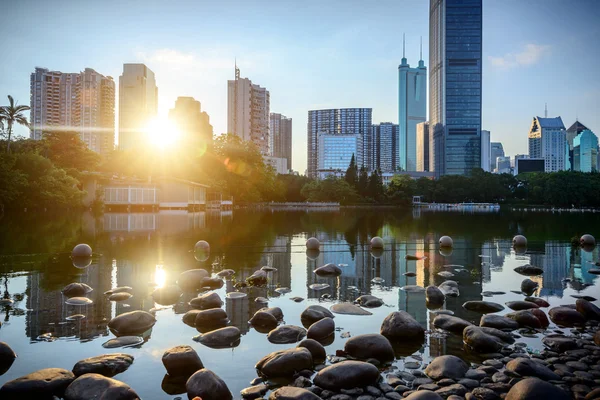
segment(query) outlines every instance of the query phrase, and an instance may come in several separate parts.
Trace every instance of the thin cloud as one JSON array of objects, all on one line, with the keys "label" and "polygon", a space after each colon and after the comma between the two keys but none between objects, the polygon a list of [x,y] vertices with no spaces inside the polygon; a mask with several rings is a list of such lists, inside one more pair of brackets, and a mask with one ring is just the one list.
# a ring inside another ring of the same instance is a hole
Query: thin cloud
[{"label": "thin cloud", "polygon": [[533,65],[540,61],[545,56],[550,53],[550,46],[548,45],[526,44],[523,48],[523,50],[517,53],[508,53],[503,56],[493,57],[495,56],[488,56],[489,61],[491,62],[492,66],[501,69],[509,69],[524,66],[528,66]]}]

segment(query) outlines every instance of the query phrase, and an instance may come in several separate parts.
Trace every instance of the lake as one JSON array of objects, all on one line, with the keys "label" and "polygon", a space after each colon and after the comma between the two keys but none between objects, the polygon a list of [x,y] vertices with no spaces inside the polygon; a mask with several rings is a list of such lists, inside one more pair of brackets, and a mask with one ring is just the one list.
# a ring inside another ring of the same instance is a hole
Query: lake
[{"label": "lake", "polygon": [[[123,351],[136,359],[128,370],[114,377],[130,385],[143,399],[186,398],[171,387],[163,391],[165,372],[161,359],[165,350],[177,345],[192,345],[206,366],[225,381],[236,399],[257,375],[253,365],[269,352],[296,346],[269,343],[266,336],[249,326],[248,321],[262,305],[254,301],[257,296],[268,297],[269,305],[282,308],[285,323],[301,326],[300,314],[308,305],[320,304],[328,308],[336,302],[353,301],[362,294],[371,294],[383,299],[384,305],[370,310],[371,316],[336,315],[334,341],[326,346],[327,355],[343,349],[346,338],[364,333],[378,333],[383,319],[392,311],[405,310],[430,332],[417,347],[402,349],[393,366],[402,371],[408,362],[420,364],[442,354],[464,355],[461,337],[435,331],[432,322],[435,314],[426,308],[425,295],[400,289],[407,285],[438,285],[449,278],[458,282],[461,296],[447,299],[444,308],[461,318],[477,323],[482,315],[463,309],[463,302],[484,299],[501,304],[524,297],[517,293],[524,278],[513,269],[526,263],[544,268],[544,274],[533,278],[539,285],[537,295],[555,306],[575,303],[574,294],[598,297],[597,276],[588,272],[600,258],[597,248],[590,252],[571,247],[571,238],[589,233],[600,239],[600,214],[572,213],[510,212],[471,214],[376,208],[332,211],[266,211],[246,210],[189,213],[169,210],[154,214],[106,214],[95,218],[89,214],[41,214],[5,215],[0,222],[0,289],[4,297],[10,297],[14,303],[1,309],[0,341],[8,343],[18,356],[11,368],[0,377],[0,384],[42,368],[57,367],[70,370],[77,361],[92,356]],[[175,283],[181,271],[199,267],[213,273],[232,268],[236,273],[217,292],[225,302],[225,294],[236,290],[235,285],[263,266],[275,267],[266,288],[243,288],[249,297],[223,304],[231,323],[243,332],[238,347],[215,350],[192,340],[199,332],[181,321],[182,315],[192,308],[186,303],[196,295],[185,293],[174,307],[156,306],[150,294],[155,288]],[[115,316],[135,309],[155,312],[157,323],[143,335],[144,343],[136,348],[106,349],[101,345],[113,337],[106,324]],[[87,306],[67,305],[60,289],[72,282],[83,282],[95,289],[88,296],[94,303]],[[69,252],[77,243],[88,243],[94,250],[93,264],[85,268],[74,268]],[[133,297],[123,302],[109,302],[103,292],[118,286],[132,286]],[[329,262],[341,266],[341,277],[319,278],[311,271]],[[212,248],[207,261],[196,261],[193,250],[197,240],[207,240]],[[515,234],[524,234],[529,241],[526,254],[515,254],[510,241]],[[445,234],[454,239],[453,253],[441,255],[437,240]],[[320,254],[307,256],[305,242],[311,235],[322,241]],[[376,235],[382,237],[386,245],[382,254],[371,254],[369,240]],[[542,349],[541,335],[520,338],[533,353]],[[316,283],[330,284],[325,290],[314,290],[308,287]],[[499,291],[506,294],[483,297],[482,292]],[[85,319],[68,320],[72,314],[85,314]],[[425,256],[422,260],[406,260],[407,255]],[[289,293],[280,294],[277,288],[290,288]],[[306,299],[300,303],[289,299],[296,296]],[[499,315],[512,311],[506,307]]]}]

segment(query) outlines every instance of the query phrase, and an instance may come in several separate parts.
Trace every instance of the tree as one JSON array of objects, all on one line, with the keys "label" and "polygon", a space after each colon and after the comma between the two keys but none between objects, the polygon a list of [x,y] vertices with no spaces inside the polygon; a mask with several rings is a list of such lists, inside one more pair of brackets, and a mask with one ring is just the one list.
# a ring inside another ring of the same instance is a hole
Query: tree
[{"label": "tree", "polygon": [[377,201],[380,201],[382,198],[384,190],[383,185],[382,177],[376,169],[369,177],[368,188],[368,196],[372,198]]},{"label": "tree", "polygon": [[23,112],[29,110],[31,107],[24,105],[19,105],[16,103],[11,95],[8,95],[9,105],[0,107],[0,121],[2,121],[2,125],[7,125],[6,135],[7,133],[7,153],[11,152],[10,151],[10,147],[13,125],[18,124],[28,127],[30,126],[26,118],[23,114]]},{"label": "tree", "polygon": [[356,187],[357,183],[357,168],[355,160],[355,156],[353,153],[350,164],[345,174],[345,181],[352,187]]},{"label": "tree", "polygon": [[404,205],[408,205],[412,203],[412,197],[415,193],[416,183],[410,176],[406,175],[394,175],[391,180],[387,188],[387,196],[392,203],[397,204]]},{"label": "tree", "polygon": [[308,182],[302,189],[302,193],[310,202],[338,202],[341,204],[350,204],[356,202],[358,198],[358,196],[355,189],[348,184],[344,179],[333,176],[326,177],[326,179]]},{"label": "tree", "polygon": [[79,172],[84,171],[95,171],[98,167],[100,160],[100,156],[91,150],[82,142],[78,133],[71,131],[50,131],[43,134],[44,155],[48,157],[55,166],[65,169],[71,175],[74,169]]}]

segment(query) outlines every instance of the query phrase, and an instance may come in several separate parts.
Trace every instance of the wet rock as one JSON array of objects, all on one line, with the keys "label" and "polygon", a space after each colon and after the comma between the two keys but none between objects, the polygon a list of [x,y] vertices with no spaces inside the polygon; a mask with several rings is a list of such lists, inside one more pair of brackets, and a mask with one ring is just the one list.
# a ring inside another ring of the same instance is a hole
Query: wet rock
[{"label": "wet rock", "polygon": [[325,349],[322,344],[315,340],[311,339],[304,339],[296,346],[299,348],[305,348],[309,350],[312,356],[313,362],[316,363],[323,362],[326,358],[326,353]]},{"label": "wet rock", "polygon": [[370,358],[374,358],[381,362],[386,362],[394,360],[395,357],[393,348],[390,342],[385,336],[378,334],[363,334],[352,337],[346,341],[344,348],[345,352],[352,357],[357,359],[366,360]]},{"label": "wet rock", "polygon": [[508,362],[505,369],[512,372],[517,373],[521,376],[532,377],[536,377],[545,380],[560,380],[560,377],[546,366],[538,362],[528,358],[520,357]]},{"label": "wet rock", "polygon": [[204,368],[202,361],[195,350],[191,346],[185,345],[181,345],[172,348],[165,351],[162,357],[162,363],[170,376],[184,376],[189,377],[195,372],[203,368]]},{"label": "wet rock", "polygon": [[258,371],[260,375],[266,378],[288,377],[292,377],[296,372],[304,370],[311,370],[313,367],[313,359],[311,353],[308,348],[302,347],[288,349],[274,352],[264,357],[257,363],[255,367]]},{"label": "wet rock", "polygon": [[534,293],[537,289],[539,284],[535,282],[530,279],[526,278],[528,279],[524,279],[521,283],[521,291],[529,296]]},{"label": "wet rock", "polygon": [[437,315],[434,319],[433,324],[436,328],[443,329],[451,332],[458,333],[462,333],[464,329],[468,326],[473,326],[473,324],[467,321],[460,318],[448,315],[443,314]]},{"label": "wet rock", "polygon": [[291,297],[290,300],[291,300],[298,303],[302,302],[304,299],[304,298],[296,296],[295,297]]},{"label": "wet rock", "polygon": [[584,316],[588,320],[600,320],[600,308],[588,301],[584,299],[578,299],[576,302],[576,310]]},{"label": "wet rock", "polygon": [[193,338],[195,340],[208,347],[215,348],[223,348],[236,347],[239,343],[241,335],[240,329],[234,326],[230,326],[211,331],[197,336]]},{"label": "wet rock", "polygon": [[321,400],[321,398],[312,392],[307,389],[289,386],[285,386],[278,389],[271,393],[269,400]]},{"label": "wet rock", "polygon": [[548,327],[550,322],[549,321],[547,316],[546,316],[545,312],[540,309],[531,309],[530,311],[539,321],[542,328],[546,328]]},{"label": "wet rock", "polygon": [[283,320],[284,315],[280,307],[270,307],[268,308],[263,308],[259,310],[262,311],[269,313],[275,317],[278,321]]},{"label": "wet rock", "polygon": [[62,398],[64,393],[67,388],[75,378],[72,372],[64,369],[56,368],[42,369],[7,382],[0,388],[0,398],[8,400],[17,399],[15,400],[34,399],[45,399],[54,396]]},{"label": "wet rock", "polygon": [[201,289],[203,286],[203,279],[209,277],[209,273],[203,269],[192,269],[183,272],[180,274],[177,282],[178,286],[184,291],[188,292],[192,292]]},{"label": "wet rock", "polygon": [[596,332],[594,336],[594,343],[598,346],[600,346],[600,330],[596,331]]},{"label": "wet rock", "polygon": [[514,268],[514,271],[522,275],[529,276],[534,276],[543,274],[543,268],[527,264],[525,265]]},{"label": "wet rock", "polygon": [[372,315],[372,313],[366,310],[362,309],[362,308],[351,303],[346,302],[344,303],[339,303],[335,304],[330,307],[331,311],[338,314],[355,315]]},{"label": "wet rock", "polygon": [[495,328],[487,327],[480,327],[481,330],[485,333],[496,337],[506,344],[512,344],[515,342],[515,338],[509,333],[499,330]]},{"label": "wet rock", "polygon": [[582,325],[585,324],[585,317],[579,311],[569,308],[561,306],[562,307],[555,307],[550,309],[549,312],[550,319],[557,325],[566,326]]},{"label": "wet rock", "polygon": [[433,359],[433,361],[429,364],[425,370],[425,374],[432,379],[437,380],[448,378],[456,380],[463,378],[465,374],[469,369],[469,365],[458,357],[451,355],[445,355],[443,356],[439,356]]},{"label": "wet rock", "polygon": [[[80,306],[84,306],[92,304],[94,302],[90,299],[85,297],[71,297],[66,300],[65,303],[71,305]],[[129,297],[131,296],[130,294]]]},{"label": "wet rock", "polygon": [[373,365],[369,363],[358,361],[343,361],[329,366],[319,371],[313,381],[319,387],[329,390],[338,391],[341,389],[350,389],[356,387],[362,387],[375,384],[379,377],[379,370]]},{"label": "wet rock", "polygon": [[324,339],[333,334],[335,329],[335,324],[333,319],[329,318],[324,318],[312,324],[309,328],[306,335],[309,339],[320,340]]},{"label": "wet rock", "polygon": [[0,376],[9,370],[13,363],[16,358],[16,354],[9,345],[4,342],[0,342]]},{"label": "wet rock", "polygon": [[219,378],[215,373],[207,369],[201,369],[193,374],[186,383],[186,389],[189,399],[191,400],[195,397],[199,397],[203,400],[232,400],[232,395],[224,381]]},{"label": "wet rock", "polygon": [[600,399],[600,387],[597,387],[591,391],[585,396],[584,400],[589,400]]},{"label": "wet rock", "polygon": [[229,277],[235,274],[235,271],[232,269],[226,269],[217,273],[216,275],[220,277],[225,278]]},{"label": "wet rock", "polygon": [[417,391],[412,393],[406,397],[405,396],[405,400],[443,400],[443,398],[438,394],[432,391],[424,390],[420,390],[422,391]]},{"label": "wet rock", "polygon": [[488,327],[495,328],[501,330],[513,330],[518,329],[519,325],[517,322],[512,319],[504,317],[499,315],[492,314],[482,315],[479,326],[484,327]]},{"label": "wet rock", "polygon": [[272,315],[272,314],[265,311],[259,310],[254,315],[249,322],[253,327],[260,327],[273,329],[277,326],[278,322],[277,318]]},{"label": "wet rock", "polygon": [[421,293],[425,291],[425,288],[421,286],[417,285],[406,285],[400,288],[400,289],[406,292],[411,293]]},{"label": "wet rock", "polygon": [[536,304],[540,307],[549,307],[550,305],[548,302],[543,299],[529,296],[524,299],[524,300],[528,302],[531,302]]},{"label": "wet rock", "polygon": [[520,381],[513,385],[506,396],[504,400],[536,400],[541,399],[564,400],[570,399],[570,396],[565,392],[556,386],[536,378],[528,378]]},{"label": "wet rock", "polygon": [[108,326],[113,333],[117,336],[123,336],[142,333],[151,328],[156,322],[155,316],[145,311],[137,310],[130,312],[124,313],[115,317],[109,321]]},{"label": "wet rock", "polygon": [[438,286],[439,290],[446,296],[451,297],[458,297],[460,294],[458,284],[457,282],[450,280],[444,282]]},{"label": "wet rock", "polygon": [[102,345],[105,348],[109,348],[130,347],[134,346],[144,343],[144,338],[137,336],[123,336],[115,338],[109,340]]},{"label": "wet rock", "polygon": [[478,352],[483,353],[491,353],[499,351],[506,344],[500,338],[485,331],[482,328],[474,326],[467,326],[463,332],[463,340],[469,347]]},{"label": "wet rock", "polygon": [[121,287],[116,287],[107,291],[103,293],[108,296],[115,293],[127,292],[130,293],[133,291],[133,288],[129,286],[119,286]]},{"label": "wet rock", "polygon": [[269,332],[266,338],[272,343],[278,344],[295,343],[303,339],[306,335],[307,331],[303,328],[297,326],[291,325],[281,325]]},{"label": "wet rock", "polygon": [[565,352],[569,350],[573,350],[578,348],[575,338],[569,338],[563,335],[547,335],[542,339],[542,343],[546,346],[552,350],[556,352],[561,353]]},{"label": "wet rock", "polygon": [[374,308],[382,306],[384,303],[382,299],[375,296],[369,295],[362,295],[356,299],[356,302],[360,305],[364,307],[370,308]]},{"label": "wet rock", "polygon": [[516,311],[523,310],[536,309],[540,307],[536,304],[532,302],[526,301],[510,301],[506,303],[505,303],[507,307],[511,309]]},{"label": "wet rock", "polygon": [[193,327],[195,327],[195,323],[197,314],[203,310],[193,309],[188,311],[183,315],[182,320],[186,325]]},{"label": "wet rock", "polygon": [[474,389],[473,389],[471,393],[473,396],[472,398],[479,400],[501,400],[502,398],[501,396],[492,390],[487,388],[479,387]]},{"label": "wet rock", "polygon": [[342,274],[342,270],[336,265],[330,263],[319,267],[313,271],[316,275],[323,276],[338,276]]},{"label": "wet rock", "polygon": [[99,374],[108,377],[112,377],[127,370],[131,365],[135,359],[130,355],[121,353],[115,353],[113,354],[109,354],[92,357],[77,362],[73,368],[73,373],[76,377],[90,373]]},{"label": "wet rock", "polygon": [[226,311],[220,308],[211,308],[213,309],[202,310],[196,314],[195,327],[209,326],[217,326],[227,324],[228,318]]},{"label": "wet rock", "polygon": [[79,400],[100,399],[123,400],[136,400],[140,398],[136,392],[125,383],[94,373],[90,373],[81,376],[74,380],[68,387],[65,393],[65,400]]},{"label": "wet rock", "polygon": [[542,327],[540,322],[538,318],[530,311],[526,310],[518,311],[506,314],[505,317],[515,320],[519,325],[521,327],[527,327],[534,328],[538,329]]},{"label": "wet rock", "polygon": [[446,398],[450,396],[464,396],[467,392],[467,390],[463,385],[459,384],[453,384],[436,390],[436,393],[443,397],[444,398]]},{"label": "wet rock", "polygon": [[268,280],[267,272],[262,270],[257,270],[249,277],[246,280],[247,284],[253,286],[263,286],[267,284]]},{"label": "wet rock", "polygon": [[190,376],[172,376],[168,374],[165,374],[161,383],[161,388],[166,394],[171,395],[176,395],[186,393],[185,385],[187,380]]},{"label": "wet rock", "polygon": [[323,318],[329,317],[330,318],[334,318],[334,315],[326,308],[322,306],[318,305],[311,305],[306,308],[301,314],[301,320],[306,321],[309,325]]},{"label": "wet rock", "polygon": [[224,283],[224,281],[218,277],[207,277],[202,280],[202,288],[217,289],[223,287]]},{"label": "wet rock", "polygon": [[399,339],[414,339],[423,337],[424,333],[423,327],[408,313],[402,310],[400,311],[392,312],[383,321],[380,329],[380,333],[388,338]]},{"label": "wet rock", "polygon": [[269,389],[269,388],[266,384],[262,383],[246,388],[242,390],[241,391],[240,393],[243,399],[256,399],[262,397]]},{"label": "wet rock", "polygon": [[463,308],[468,309],[466,310],[482,313],[493,313],[498,312],[504,310],[504,306],[500,304],[492,302],[482,301],[468,301],[463,304]]},{"label": "wet rock", "polygon": [[203,310],[215,308],[219,308],[224,304],[220,297],[216,292],[210,292],[205,294],[204,294],[193,299],[189,302],[190,306],[194,308]]},{"label": "wet rock", "polygon": [[177,303],[182,294],[180,287],[176,285],[169,285],[164,287],[155,289],[152,294],[153,299],[157,304],[166,306],[171,305]]},{"label": "wet rock", "polygon": [[444,304],[445,298],[444,294],[442,292],[438,287],[432,285],[425,288],[426,302],[428,307],[440,307]]},{"label": "wet rock", "polygon": [[108,298],[109,301],[113,301],[118,302],[127,300],[131,298],[132,296],[133,295],[127,292],[121,292],[119,293],[115,293],[110,295]]},{"label": "wet rock", "polygon": [[72,297],[84,297],[93,290],[91,287],[84,283],[71,283],[67,285],[62,289],[63,295],[69,298]]}]

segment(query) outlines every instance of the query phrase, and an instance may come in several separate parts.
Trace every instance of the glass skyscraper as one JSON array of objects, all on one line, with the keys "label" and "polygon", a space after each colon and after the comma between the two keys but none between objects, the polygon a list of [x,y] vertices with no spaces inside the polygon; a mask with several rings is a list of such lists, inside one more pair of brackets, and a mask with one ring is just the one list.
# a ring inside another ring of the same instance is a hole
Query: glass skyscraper
[{"label": "glass skyscraper", "polygon": [[573,170],[584,172],[598,172],[598,138],[591,130],[587,129],[576,136],[573,141],[574,149],[574,155]]},{"label": "glass skyscraper", "polygon": [[431,162],[436,176],[451,174],[469,174],[473,168],[481,167],[481,118],[482,64],[482,0],[430,0],[430,104],[429,113],[430,131],[432,136],[430,152]]}]

